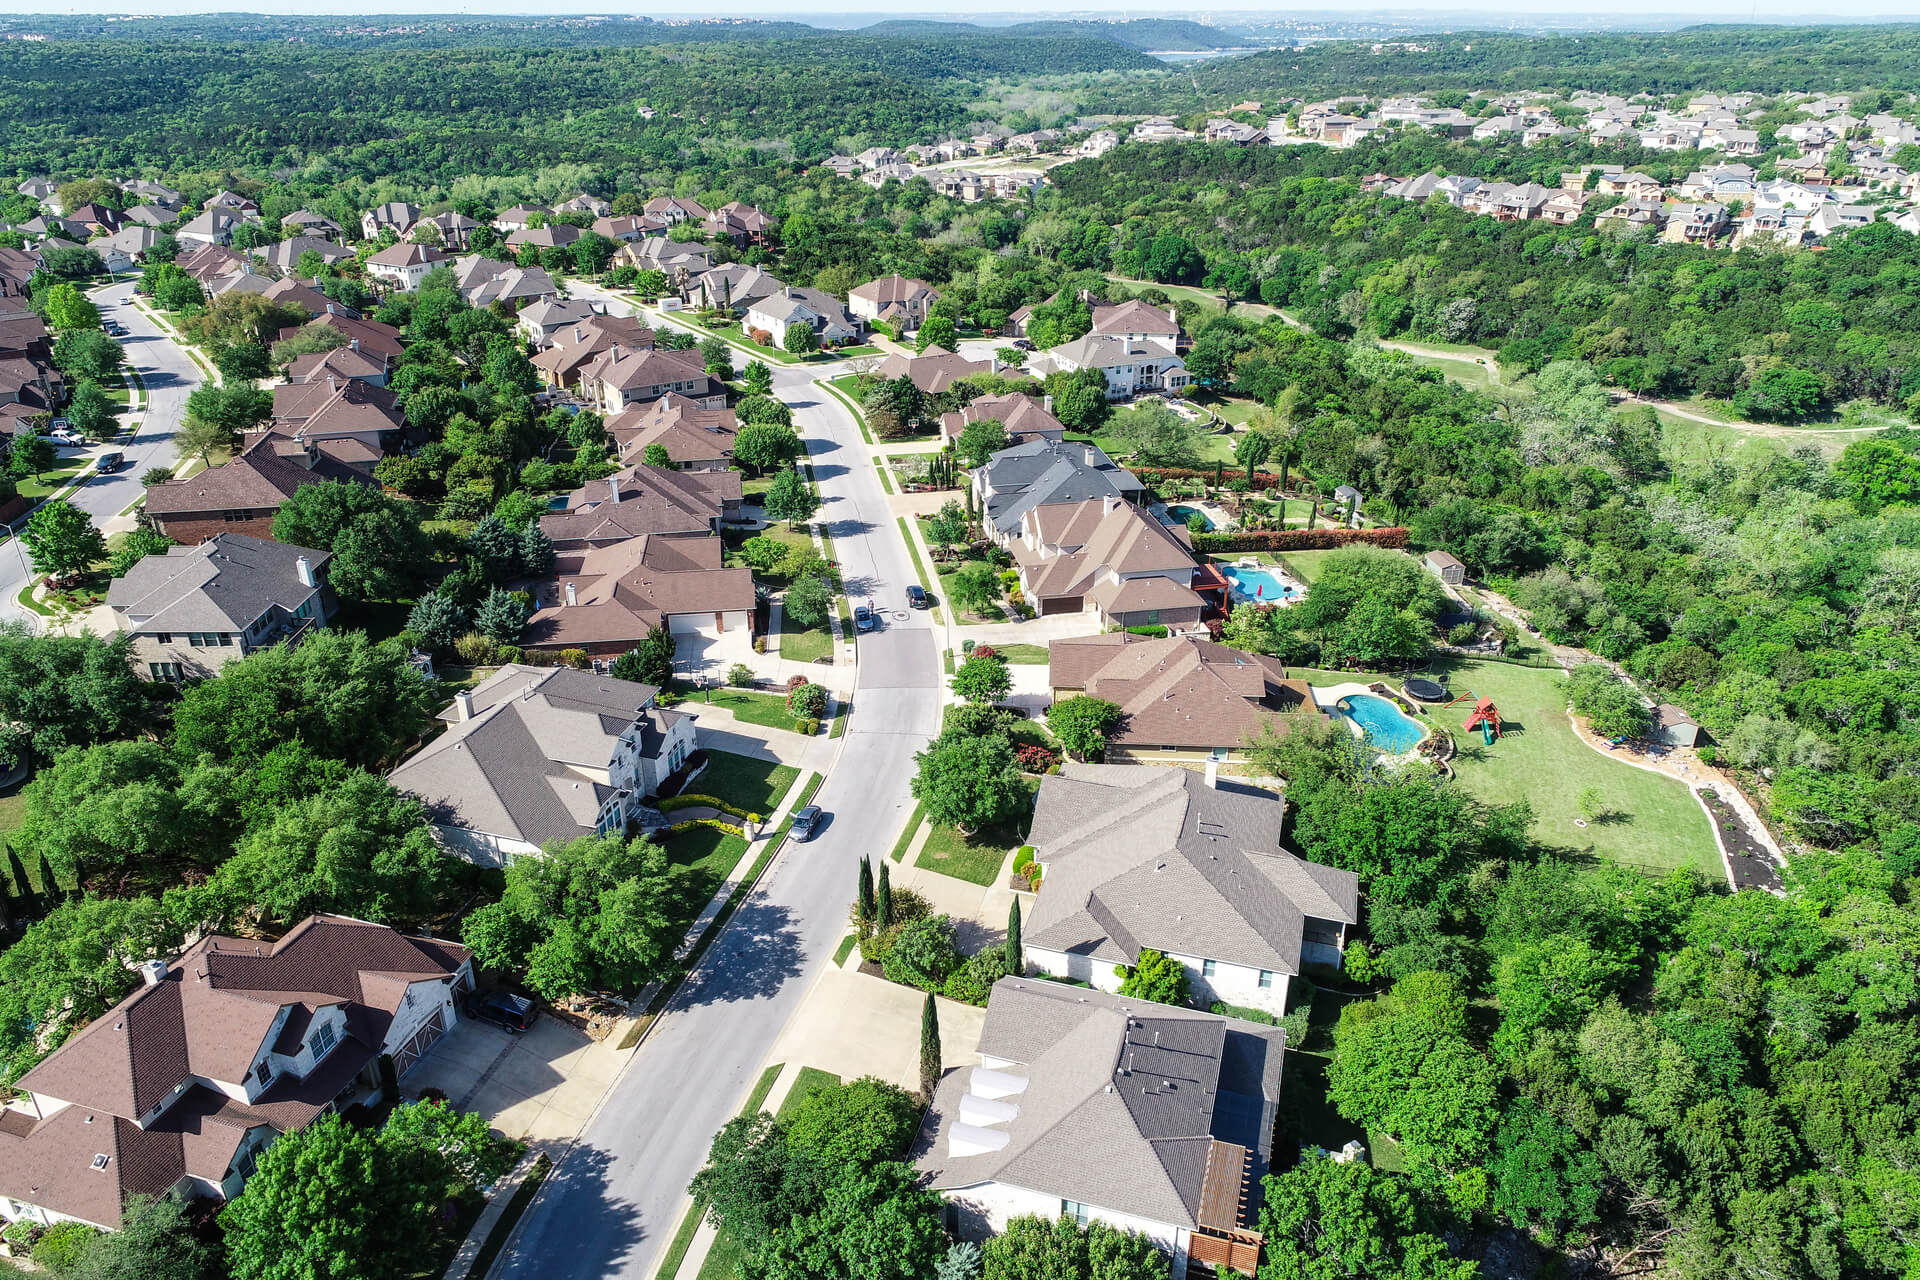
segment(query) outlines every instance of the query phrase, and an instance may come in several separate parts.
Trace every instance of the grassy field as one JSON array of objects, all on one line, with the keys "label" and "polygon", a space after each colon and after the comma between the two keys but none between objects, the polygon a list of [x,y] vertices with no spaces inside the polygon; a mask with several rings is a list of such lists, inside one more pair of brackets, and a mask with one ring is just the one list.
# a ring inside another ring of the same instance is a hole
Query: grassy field
[{"label": "grassy field", "polygon": [[29,476],[18,481],[17,487],[19,495],[35,502],[45,499],[66,485],[72,478],[91,467],[90,459],[77,455],[61,459],[51,468],[44,472],[37,478]]},{"label": "grassy field", "polygon": [[1327,558],[1335,553],[1331,550],[1294,552],[1281,553],[1276,557],[1285,568],[1296,578],[1310,586],[1317,577]]},{"label": "grassy field", "polygon": [[[1116,409],[1109,421],[1092,437],[1093,442],[1115,459],[1130,455],[1133,447],[1121,436],[1121,428],[1142,410],[1129,407]],[[1215,463],[1233,464],[1235,439],[1230,435],[1196,433],[1193,437],[1193,442],[1202,462],[1209,466]]]},{"label": "grassy field", "polygon": [[[1447,673],[1452,692],[1492,698],[1498,706],[1508,733],[1490,746],[1456,729],[1466,718],[1464,705],[1443,713],[1461,747],[1454,763],[1460,784],[1488,803],[1529,802],[1537,818],[1532,833],[1536,841],[1660,874],[1680,866],[1692,867],[1715,879],[1724,874],[1708,820],[1681,781],[1600,754],[1579,740],[1568,723],[1558,670],[1489,662],[1458,662]],[[1598,788],[1607,813],[1584,828],[1576,827],[1579,795],[1588,787]]]},{"label": "grassy field", "polygon": [[744,838],[706,826],[695,826],[685,831],[666,838],[663,848],[670,863],[668,905],[673,926],[667,936],[678,938],[690,927],[749,849]]},{"label": "grassy field", "polygon": [[8,837],[23,824],[25,813],[25,803],[22,791],[25,785],[24,781],[11,791],[0,794],[0,842]]},{"label": "grassy field", "polygon": [[1261,405],[1258,401],[1248,397],[1225,395],[1212,391],[1201,391],[1189,397],[1195,405],[1212,411],[1228,422],[1236,426],[1244,426]]},{"label": "grassy field", "polygon": [[[764,815],[772,813],[798,776],[798,768],[771,761],[724,752],[709,752],[709,765],[689,787],[693,792],[712,796],[746,810]],[[792,727],[789,718],[780,727]],[[784,702],[780,709],[784,717]]]},{"label": "grassy field", "polygon": [[[729,567],[744,567],[747,562],[740,556],[739,547],[752,537],[766,537],[780,543],[790,550],[804,551],[813,549],[813,542],[810,534],[794,530],[782,522],[757,531],[729,530],[723,533],[723,563]],[[767,572],[755,571],[756,577],[765,582],[778,586],[788,585],[790,578],[777,567]]]},{"label": "grassy field", "polygon": [[1662,454],[1670,463],[1699,464],[1721,461],[1743,464],[1786,453],[1803,445],[1813,445],[1831,462],[1852,442],[1868,437],[1868,431],[1844,427],[1800,428],[1773,426],[1746,428],[1703,423],[1656,410],[1662,425]]}]

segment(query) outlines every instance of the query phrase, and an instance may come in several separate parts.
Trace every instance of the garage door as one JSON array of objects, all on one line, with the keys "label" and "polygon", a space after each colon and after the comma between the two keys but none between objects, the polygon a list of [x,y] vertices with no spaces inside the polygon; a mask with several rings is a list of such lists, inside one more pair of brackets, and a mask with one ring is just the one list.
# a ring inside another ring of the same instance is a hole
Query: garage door
[{"label": "garage door", "polygon": [[444,1032],[443,1013],[437,1008],[425,1023],[394,1056],[395,1075],[404,1075],[427,1051]]}]

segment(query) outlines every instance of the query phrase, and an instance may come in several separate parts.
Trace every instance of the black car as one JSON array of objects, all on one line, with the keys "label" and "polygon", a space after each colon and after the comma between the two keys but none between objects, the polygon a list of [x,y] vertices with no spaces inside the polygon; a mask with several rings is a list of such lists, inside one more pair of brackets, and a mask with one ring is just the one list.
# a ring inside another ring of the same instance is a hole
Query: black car
[{"label": "black car", "polygon": [[807,805],[794,812],[790,829],[790,835],[795,841],[804,842],[810,840],[818,831],[822,816],[822,810],[816,805]]},{"label": "black car", "polygon": [[909,606],[914,609],[928,609],[928,597],[926,592],[921,586],[914,584],[906,587],[906,596]]},{"label": "black car", "polygon": [[469,1005],[469,1016],[496,1024],[512,1034],[518,1034],[530,1029],[537,1015],[533,1003],[526,998],[506,991],[494,991],[478,998]]}]

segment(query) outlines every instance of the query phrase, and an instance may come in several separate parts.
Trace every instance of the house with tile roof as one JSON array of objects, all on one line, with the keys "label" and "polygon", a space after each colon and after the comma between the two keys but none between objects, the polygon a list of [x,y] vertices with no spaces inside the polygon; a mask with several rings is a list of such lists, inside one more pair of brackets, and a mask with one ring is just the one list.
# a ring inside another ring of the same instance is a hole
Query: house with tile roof
[{"label": "house with tile roof", "polygon": [[313,484],[335,482],[374,486],[372,478],[314,448],[283,455],[269,437],[261,436],[232,460],[181,479],[171,479],[147,486],[143,519],[156,531],[178,543],[192,545],[224,532],[270,540],[273,515],[298,489]]},{"label": "house with tile roof", "polygon": [[591,303],[583,299],[561,299],[556,297],[538,301],[521,310],[515,318],[515,327],[524,338],[538,346],[545,346],[562,330],[596,317],[600,314]]},{"label": "house with tile roof", "polygon": [[335,303],[307,325],[282,329],[276,336],[277,341],[299,334],[302,328],[326,327],[335,330],[345,338],[344,345],[382,361],[388,371],[397,364],[405,349],[396,327],[357,316]]},{"label": "house with tile roof", "polygon": [[289,382],[302,383],[318,381],[356,379],[384,388],[388,377],[388,365],[385,359],[358,346],[356,340],[349,340],[348,345],[325,351],[308,353],[297,357],[287,365]]},{"label": "house with tile roof", "polygon": [[682,394],[670,393],[650,402],[625,409],[605,424],[623,462],[630,464],[643,461],[648,447],[657,443],[665,449],[675,468],[682,471],[720,471],[730,468],[739,425],[733,409],[704,407]]},{"label": "house with tile roof", "polygon": [[457,943],[406,935],[383,925],[335,915],[314,915],[274,942],[209,935],[174,959],[155,958],[140,964],[141,985],[22,1076],[0,1114],[0,1213],[12,1221],[79,1221],[110,1230],[120,1227],[127,1198],[180,1191],[189,1196],[227,1200],[240,1193],[261,1152],[282,1134],[297,1131],[326,1113],[381,1099],[383,1055],[400,1079],[459,1018],[457,1001],[473,984],[470,951]]},{"label": "house with tile roof", "polygon": [[1164,625],[1177,629],[1199,625],[1207,603],[1193,588],[1196,566],[1187,529],[1165,525],[1139,507],[1110,494],[1103,498],[1026,508],[1016,533],[1003,544],[1013,554],[1022,590],[1041,615],[1090,613],[1103,625],[1122,627]]},{"label": "house with tile roof", "polygon": [[985,465],[972,469],[973,498],[992,539],[1003,546],[1017,536],[1027,511],[1046,505],[1081,502],[1114,496],[1128,503],[1137,503],[1146,491],[1140,480],[1091,443],[1033,438],[994,453]]},{"label": "house with tile roof", "polygon": [[912,1154],[929,1187],[947,1199],[963,1239],[981,1240],[1023,1215],[1093,1222],[1144,1235],[1168,1253],[1173,1276],[1188,1276],[1190,1262],[1253,1275],[1263,1241],[1256,1229],[1277,1115],[1286,1042],[1281,1028],[1013,975],[997,982],[990,993],[975,1066],[948,1070],[938,1084]]},{"label": "house with tile roof", "polygon": [[1177,347],[1183,336],[1177,320],[1171,311],[1162,309],[1136,299],[1116,304],[1098,304],[1091,307],[1092,323],[1091,332],[1133,342],[1156,342],[1172,350]]},{"label": "house with tile roof", "polygon": [[770,236],[773,225],[771,218],[755,206],[738,201],[733,201],[709,213],[703,221],[703,229],[708,236],[724,237],[733,242],[737,248],[743,248],[750,243],[759,244],[766,243]]},{"label": "house with tile roof", "polygon": [[1135,965],[1144,948],[1175,958],[1186,968],[1194,1001],[1203,1008],[1217,1001],[1279,1014],[1285,1012],[1290,981],[1307,964],[1339,965],[1348,931],[1359,919],[1358,877],[1349,871],[1306,861],[1280,844],[1285,802],[1273,793],[1184,769],[1067,762],[1060,774],[1042,779],[1029,838],[1043,871],[1021,935],[1028,969],[1116,992],[1122,979],[1114,967]]},{"label": "house with tile roof", "polygon": [[302,450],[311,444],[333,458],[370,472],[379,459],[402,442],[408,423],[393,391],[356,379],[317,380],[277,385],[273,389],[273,417],[264,432],[247,432],[248,442],[262,434],[286,437]]},{"label": "house with tile roof", "polygon": [[562,510],[540,518],[540,526],[558,550],[575,550],[609,545],[648,534],[718,534],[721,522],[738,519],[742,498],[742,477],[738,471],[682,471],[643,464],[628,467],[602,479],[593,480],[566,496]]},{"label": "house with tile roof", "polygon": [[1268,726],[1284,734],[1292,722],[1289,716],[1313,708],[1310,691],[1275,658],[1248,653],[1194,636],[1148,637],[1118,632],[1054,640],[1049,646],[1049,685],[1056,700],[1077,694],[1097,697],[1121,707],[1121,721],[1108,733],[1108,760],[1139,763],[1226,763],[1244,760],[1246,740]]},{"label": "house with tile roof", "polygon": [[297,237],[301,236],[319,238],[331,241],[338,241],[344,238],[344,230],[338,223],[324,214],[304,209],[300,209],[283,216],[279,222],[283,230],[290,231]]},{"label": "house with tile roof", "polygon": [[756,596],[749,568],[724,568],[722,540],[713,535],[647,534],[610,545],[558,552],[553,570],[531,586],[536,606],[521,643],[528,651],[552,653],[579,648],[602,665],[632,649],[658,626],[676,634],[714,637],[728,633],[751,633]]},{"label": "house with tile roof", "polygon": [[132,635],[132,659],[137,675],[170,683],[213,676],[229,663],[265,647],[298,642],[313,629],[325,627],[336,608],[325,574],[329,552],[223,531],[194,546],[170,547],[164,555],[149,555],[109,585],[107,602],[116,630]]},{"label": "house with tile roof", "polygon": [[691,220],[703,222],[709,217],[709,211],[698,202],[691,199],[669,196],[660,196],[648,200],[641,210],[643,214],[661,219],[670,224]]},{"label": "house with tile roof", "polygon": [[691,283],[688,302],[692,305],[709,309],[725,311],[737,316],[744,315],[755,303],[785,291],[788,286],[762,267],[739,264],[727,264],[706,269]]},{"label": "house with tile roof", "polygon": [[421,798],[438,840],[452,854],[480,865],[494,866],[579,837],[623,831],[652,793],[697,749],[693,717],[656,706],[657,687],[589,671],[508,663],[439,715],[450,727],[393,770],[388,779],[395,788]]}]

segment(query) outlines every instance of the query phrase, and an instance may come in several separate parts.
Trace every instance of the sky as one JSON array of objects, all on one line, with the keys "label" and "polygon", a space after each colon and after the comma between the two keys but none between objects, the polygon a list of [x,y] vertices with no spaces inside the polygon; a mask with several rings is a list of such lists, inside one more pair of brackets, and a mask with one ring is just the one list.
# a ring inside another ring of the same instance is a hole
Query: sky
[{"label": "sky", "polygon": [[[978,20],[1027,20],[1040,17],[1087,16],[1274,17],[1435,20],[1436,25],[1457,26],[1470,15],[1580,18],[1597,15],[1629,22],[1638,16],[1670,25],[1676,11],[1672,0],[1493,0],[1395,0],[1391,4],[1336,7],[1324,3],[1277,7],[1271,0],[1161,0],[1160,4],[1093,2],[1058,8],[1020,8],[1003,0],[929,7],[892,0],[708,0],[670,8],[677,17],[771,17],[842,26],[851,17],[971,18]],[[349,0],[135,0],[122,10],[119,0],[61,3],[57,0],[0,0],[0,13],[176,14],[233,11],[284,14],[350,14],[364,16],[407,14],[662,14],[659,5],[631,0],[610,4],[579,0],[389,0],[383,3],[353,3]],[[1801,0],[1690,0],[1685,13],[1694,21],[1737,21],[1816,22],[1823,19],[1876,17],[1920,20],[1920,0],[1828,0],[1815,10]]]}]

